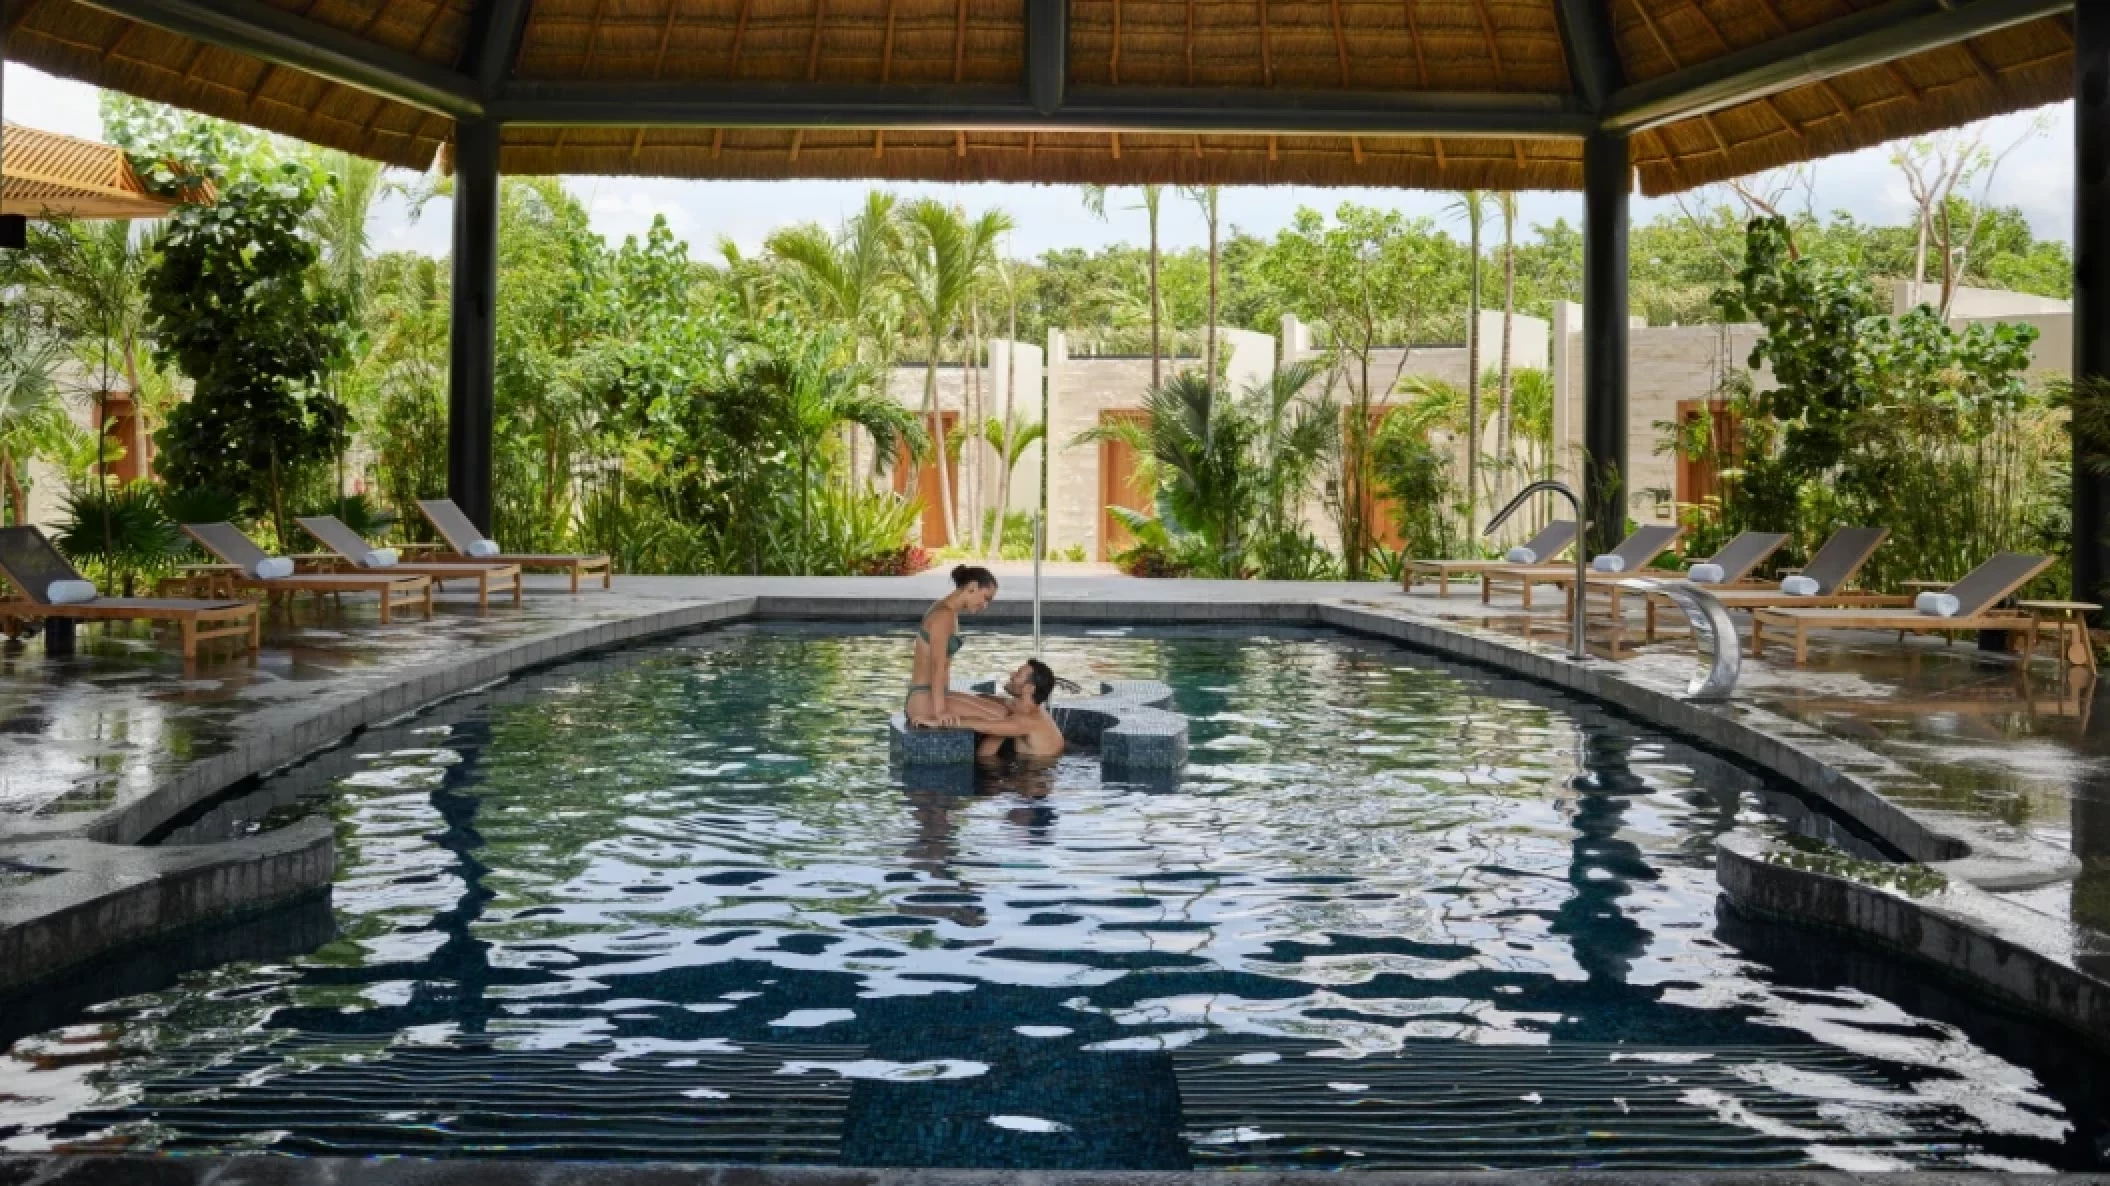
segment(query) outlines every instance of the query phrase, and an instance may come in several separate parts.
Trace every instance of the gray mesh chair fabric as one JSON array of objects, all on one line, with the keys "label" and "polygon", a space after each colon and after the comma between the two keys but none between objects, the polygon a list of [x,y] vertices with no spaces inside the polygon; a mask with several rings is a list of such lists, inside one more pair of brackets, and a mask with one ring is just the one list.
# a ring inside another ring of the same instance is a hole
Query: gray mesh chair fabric
[{"label": "gray mesh chair fabric", "polygon": [[342,558],[357,564],[375,547],[335,516],[296,517],[296,522],[325,546]]},{"label": "gray mesh chair fabric", "polygon": [[1723,583],[1741,580],[1754,568],[1785,543],[1788,538],[1787,533],[1743,532],[1718,551],[1708,562],[1719,566],[1723,571]]},{"label": "gray mesh chair fabric", "polygon": [[24,525],[0,528],[0,571],[4,571],[9,581],[29,599],[40,604],[49,604],[46,591],[53,581],[83,579],[36,527]]},{"label": "gray mesh chair fabric", "polygon": [[435,528],[456,553],[465,554],[471,545],[485,537],[451,499],[418,500],[418,504]]},{"label": "gray mesh chair fabric", "polygon": [[1666,526],[1644,526],[1638,528],[1611,552],[1625,561],[1624,572],[1631,573],[1638,571],[1668,548],[1680,533],[1681,528]]},{"label": "gray mesh chair fabric", "polygon": [[1959,605],[1958,616],[1968,617],[1985,612],[2027,582],[2050,563],[2049,558],[2039,555],[2012,553],[1998,553],[1950,586],[1944,591],[1957,598]]},{"label": "gray mesh chair fabric", "polygon": [[205,524],[183,524],[182,528],[223,563],[237,566],[246,574],[253,574],[257,563],[268,558],[267,554],[233,524],[224,522]]},{"label": "gray mesh chair fabric", "polygon": [[1523,545],[1537,556],[1541,562],[1549,561],[1573,541],[1576,533],[1574,521],[1555,520],[1549,523]]},{"label": "gray mesh chair fabric", "polygon": [[1820,594],[1834,594],[1855,575],[1890,533],[1886,528],[1844,527],[1835,530],[1802,570],[1801,574],[1817,583]]}]

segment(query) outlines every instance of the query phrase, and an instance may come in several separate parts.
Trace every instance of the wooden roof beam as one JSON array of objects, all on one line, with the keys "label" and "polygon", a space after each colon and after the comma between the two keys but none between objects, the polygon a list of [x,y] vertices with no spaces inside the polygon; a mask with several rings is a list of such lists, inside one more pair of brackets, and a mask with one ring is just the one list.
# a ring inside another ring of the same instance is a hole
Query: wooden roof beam
[{"label": "wooden roof beam", "polygon": [[407,53],[375,44],[352,33],[264,4],[237,0],[82,0],[88,7],[240,53],[451,118],[475,118],[483,113],[483,99],[471,77]]},{"label": "wooden roof beam", "polygon": [[1608,129],[1631,132],[1652,128],[1757,100],[1792,88],[1967,40],[1993,31],[2071,10],[2075,0],[1888,0],[1855,13],[1650,80],[1622,88],[1609,97],[1603,120]]},{"label": "wooden roof beam", "polygon": [[1577,140],[1592,131],[1597,121],[1570,98],[1553,95],[1466,93],[1413,94],[1263,89],[1070,88],[1055,111],[1044,114],[1013,86],[846,85],[765,83],[518,81],[507,84],[488,107],[490,118],[527,126],[649,126],[730,128],[999,129],[1128,132],[1442,136]]},{"label": "wooden roof beam", "polygon": [[510,77],[521,43],[533,0],[478,0],[471,17],[460,72],[474,80],[479,93],[488,99]]},{"label": "wooden roof beam", "polygon": [[1053,115],[1064,106],[1068,64],[1069,0],[1026,0],[1026,91],[1029,109],[1043,116]]},{"label": "wooden roof beam", "polygon": [[1556,11],[1562,44],[1570,75],[1589,110],[1600,111],[1609,97],[1624,85],[1624,68],[1617,51],[1607,0],[1558,0]]}]

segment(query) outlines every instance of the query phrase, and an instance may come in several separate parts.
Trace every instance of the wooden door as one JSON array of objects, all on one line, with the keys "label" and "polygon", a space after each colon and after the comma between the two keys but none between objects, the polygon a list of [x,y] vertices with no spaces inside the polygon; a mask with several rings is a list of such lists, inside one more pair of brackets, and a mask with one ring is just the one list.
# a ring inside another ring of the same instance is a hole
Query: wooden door
[{"label": "wooden door", "polygon": [[1697,505],[1720,496],[1719,460],[1733,455],[1738,428],[1736,419],[1727,405],[1721,401],[1681,400],[1676,405],[1677,420],[1681,426],[1690,427],[1704,416],[1711,416],[1710,430],[1712,445],[1701,457],[1689,458],[1681,453],[1677,456],[1674,497],[1679,505]]},{"label": "wooden door", "polygon": [[[1103,562],[1134,545],[1133,537],[1107,508],[1116,506],[1147,513],[1154,511],[1154,492],[1141,481],[1139,460],[1134,449],[1124,442],[1102,439],[1099,443],[1099,460],[1101,517],[1097,559]],[[1100,424],[1105,425],[1120,423],[1147,424],[1148,413],[1140,409],[1114,409],[1101,411]]]},{"label": "wooden door", "polygon": [[[1398,526],[1398,502],[1384,491],[1373,475],[1363,488],[1361,501],[1363,518],[1370,541],[1391,550],[1398,550],[1405,543]],[[1375,408],[1370,411],[1370,447],[1374,451],[1378,435],[1392,408]]]},{"label": "wooden door", "polygon": [[[912,460],[904,444],[897,456],[892,475],[893,489],[898,494],[909,493],[913,481],[914,496],[922,505],[920,540],[922,546],[933,550],[949,546],[951,541],[944,514],[935,460],[921,461]],[[948,458],[946,474],[956,513],[958,509],[959,476],[957,463]],[[940,411],[942,430],[949,441],[958,434],[958,412]],[[928,432],[928,418],[920,415],[918,420]]]}]

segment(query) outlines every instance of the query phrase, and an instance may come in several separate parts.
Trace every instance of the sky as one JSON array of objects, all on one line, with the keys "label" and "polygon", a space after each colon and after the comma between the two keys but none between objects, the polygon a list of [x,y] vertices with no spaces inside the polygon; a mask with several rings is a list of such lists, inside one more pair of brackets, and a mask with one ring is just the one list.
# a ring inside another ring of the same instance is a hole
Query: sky
[{"label": "sky", "polygon": [[[594,228],[613,242],[645,231],[657,214],[701,257],[723,236],[752,252],[775,227],[809,220],[834,228],[856,211],[873,182],[710,182],[655,179],[572,177],[565,184],[587,205]],[[880,186],[905,195],[932,195],[976,209],[1000,205],[1017,224],[1009,249],[1014,257],[1035,257],[1052,248],[1147,242],[1145,218],[1117,193],[1103,222],[1083,209],[1076,187],[993,184],[889,184]],[[1989,196],[1998,204],[2020,206],[2037,236],[2071,241],[2074,131],[2070,103],[1989,120],[1986,143],[1998,150],[2022,141],[2003,163]],[[1301,205],[1329,211],[1346,200],[1455,223],[1449,194],[1428,191],[1280,186],[1226,189],[1221,211],[1226,226],[1267,237],[1288,224]],[[1909,221],[1913,207],[1902,177],[1881,147],[1817,161],[1809,176],[1809,195],[1798,194],[1792,204],[1799,209],[1807,197],[1821,214],[1843,209],[1865,223],[1894,224]],[[96,89],[10,62],[5,68],[4,111],[8,121],[97,140],[101,138]],[[447,254],[448,203],[435,200],[415,222],[399,198],[378,202],[368,228],[374,249]],[[1581,195],[1538,192],[1520,195],[1521,222],[1526,226],[1581,220]],[[1166,202],[1162,238],[1171,249],[1205,244],[1206,228],[1191,202]],[[1674,201],[1636,197],[1632,210],[1638,222],[1675,209]]]}]

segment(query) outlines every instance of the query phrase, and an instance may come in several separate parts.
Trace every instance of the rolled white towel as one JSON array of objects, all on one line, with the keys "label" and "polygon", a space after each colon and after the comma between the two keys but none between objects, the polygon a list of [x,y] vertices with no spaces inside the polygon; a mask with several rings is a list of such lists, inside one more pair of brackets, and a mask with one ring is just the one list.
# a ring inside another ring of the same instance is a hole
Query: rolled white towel
[{"label": "rolled white towel", "polygon": [[1724,569],[1719,565],[1711,563],[1694,564],[1688,571],[1687,579],[1693,583],[1712,584],[1722,583],[1726,575]]},{"label": "rolled white towel", "polygon": [[392,548],[382,548],[366,552],[361,559],[362,568],[377,569],[394,567],[399,562],[399,552]]},{"label": "rolled white towel", "polygon": [[494,541],[487,539],[479,539],[471,544],[466,550],[466,555],[478,558],[486,558],[493,557],[503,554],[500,546]]},{"label": "rolled white towel", "polygon": [[1944,592],[1925,591],[1918,594],[1915,600],[1915,609],[1922,614],[1947,618],[1956,616],[1960,611],[1960,601],[1955,595]]},{"label": "rolled white towel", "polygon": [[1794,596],[1814,596],[1822,592],[1819,584],[1815,579],[1799,574],[1787,576],[1782,581],[1780,587],[1782,593]]},{"label": "rolled white towel", "polygon": [[1527,547],[1520,546],[1509,549],[1505,554],[1505,560],[1511,563],[1523,565],[1533,565],[1538,563],[1539,558],[1536,552]]},{"label": "rolled white towel", "polygon": [[1601,554],[1592,559],[1591,566],[1595,571],[1607,573],[1619,573],[1625,571],[1626,563],[1624,558],[1616,554]]},{"label": "rolled white towel", "polygon": [[49,604],[58,605],[79,604],[95,601],[99,595],[97,588],[92,582],[85,580],[64,579],[51,582],[46,588],[46,599]]},{"label": "rolled white towel", "polygon": [[289,557],[275,556],[258,561],[252,568],[251,574],[255,579],[264,580],[282,579],[293,575],[295,570],[294,561]]}]

